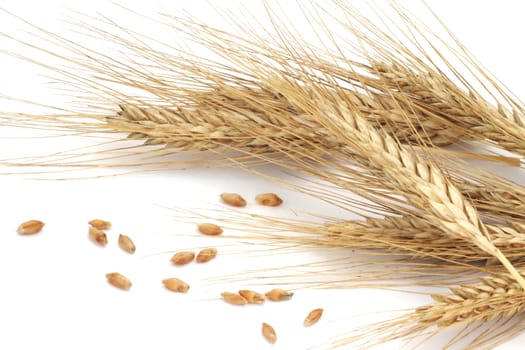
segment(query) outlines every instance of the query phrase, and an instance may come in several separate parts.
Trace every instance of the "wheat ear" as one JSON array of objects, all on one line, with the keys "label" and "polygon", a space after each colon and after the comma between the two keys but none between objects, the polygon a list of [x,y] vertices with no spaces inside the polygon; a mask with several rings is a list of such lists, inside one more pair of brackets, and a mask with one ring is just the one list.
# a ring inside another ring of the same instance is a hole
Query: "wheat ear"
[{"label": "wheat ear", "polygon": [[398,90],[410,98],[417,104],[437,113],[440,117],[455,123],[463,128],[466,134],[470,134],[474,138],[479,140],[488,139],[506,150],[525,156],[525,118],[516,110],[508,111],[501,105],[495,108],[474,92],[466,93],[442,75],[436,72],[418,72],[404,67],[399,64],[387,64],[373,61],[372,67],[378,74],[382,82],[392,89]]},{"label": "wheat ear", "polygon": [[[300,228],[307,232],[325,232],[325,237],[320,237],[319,241],[328,245],[355,248],[370,248],[387,249],[411,253],[416,256],[425,256],[437,258],[471,260],[484,260],[492,257],[473,244],[462,239],[455,239],[440,229],[420,218],[407,216],[408,217],[386,217],[382,219],[370,218],[364,221],[351,221],[327,224],[323,227]],[[522,257],[522,251],[525,246],[525,233],[516,226],[490,225],[486,226],[493,244],[504,252],[507,257]]]},{"label": "wheat ear", "polygon": [[[510,276],[504,275],[499,275],[495,276],[481,277],[481,283],[454,287],[450,289],[451,293],[432,294],[432,298],[437,302],[433,305],[419,308],[415,312],[421,315],[421,323],[429,322],[436,323],[441,326],[449,326],[457,322],[461,322],[470,321],[474,319],[481,319],[486,320],[503,314],[508,315],[514,314],[525,310],[525,304],[520,305],[516,305],[516,301],[520,299],[519,296],[525,296],[524,292],[516,282]],[[458,315],[457,310],[464,311]],[[490,312],[484,313],[489,310]]]},{"label": "wheat ear", "polygon": [[[467,345],[463,344],[461,349],[480,349],[482,345],[488,346],[502,340],[506,335],[505,329],[509,332],[514,326],[508,323],[510,318],[522,314],[525,309],[525,292],[515,280],[514,278],[506,274],[497,274],[479,278],[475,284],[469,284],[461,285],[450,288],[450,293],[443,293],[430,295],[436,302],[416,308],[413,312],[393,320],[372,325],[356,331],[336,342],[338,346],[367,340],[365,347],[369,347],[392,340],[401,338],[410,339],[425,335],[431,337],[451,327],[464,326],[462,330],[458,331],[457,336],[452,338],[444,348],[448,348],[461,340],[460,335],[468,331],[477,333],[477,337]],[[484,323],[493,320],[502,327],[482,329]],[[438,328],[434,329],[437,324]]]},{"label": "wheat ear", "polygon": [[477,186],[466,184],[462,188],[462,193],[473,201],[478,209],[488,216],[497,219],[518,220],[522,221],[525,220],[525,215],[523,214],[525,210],[525,195],[521,189],[520,185],[516,184],[513,189],[507,189],[494,187],[489,184]]},{"label": "wheat ear", "polygon": [[[450,262],[454,261],[461,264],[468,262],[483,261],[492,261],[492,255],[488,254],[473,243],[460,238],[454,238],[439,228],[423,219],[415,216],[405,216],[401,217],[387,216],[383,218],[367,218],[363,220],[336,221],[323,224],[265,217],[252,216],[240,221],[236,218],[227,219],[226,223],[238,222],[241,226],[249,226],[252,233],[257,228],[258,233],[254,234],[253,238],[260,238],[292,244],[319,245],[330,247],[341,247],[354,249],[375,250],[384,250],[384,255],[409,255],[414,257],[440,259]],[[498,248],[513,262],[521,261],[525,244],[525,226],[510,222],[505,225],[486,224],[492,242]],[[298,233],[292,235],[279,233],[284,231]]]},{"label": "wheat ear", "polygon": [[[135,132],[130,137],[134,139],[144,138],[148,144],[170,143],[171,147],[183,149],[212,149],[233,140],[236,148],[244,148],[248,147],[252,150],[268,151],[265,142],[242,135],[234,125],[249,123],[267,133],[272,137],[297,141],[301,139],[310,140],[318,140],[328,149],[343,149],[343,144],[330,136],[320,124],[276,94],[267,93],[247,88],[235,90],[236,98],[224,92],[212,90],[205,93],[195,91],[190,98],[195,101],[191,108],[170,107],[160,107],[140,108],[130,104],[123,104],[117,118],[107,118],[106,123],[116,130],[129,129],[141,127],[149,132],[145,133]],[[439,146],[448,145],[457,141],[460,136],[436,123],[422,118],[399,108],[388,97],[377,95],[371,97],[355,92],[347,92],[347,98],[351,99],[366,119],[378,126],[392,132],[397,139],[417,143],[421,140],[417,127],[420,123],[431,143]],[[249,101],[256,98],[260,106],[267,104],[268,110],[256,109]],[[162,138],[163,134],[178,135],[177,142]],[[279,112],[279,118],[268,116],[272,108]],[[161,136],[155,138],[147,135],[157,134]],[[199,139],[200,135],[206,136],[207,140]],[[296,135],[291,135],[288,130],[293,130]],[[305,142],[301,146],[308,146]]]}]

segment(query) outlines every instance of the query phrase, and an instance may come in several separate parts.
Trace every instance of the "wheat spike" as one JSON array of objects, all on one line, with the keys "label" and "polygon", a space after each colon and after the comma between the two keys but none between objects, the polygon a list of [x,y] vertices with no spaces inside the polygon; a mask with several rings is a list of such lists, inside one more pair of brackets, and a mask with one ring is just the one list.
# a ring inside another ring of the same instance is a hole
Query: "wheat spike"
[{"label": "wheat spike", "polygon": [[[271,149],[264,140],[265,136],[272,138],[292,141],[299,147],[307,147],[311,152],[316,150],[310,145],[317,143],[326,150],[344,148],[344,144],[333,137],[315,120],[282,99],[272,109],[268,108],[264,110],[248,103],[255,98],[259,107],[265,104],[258,93],[249,89],[244,89],[236,92],[242,99],[229,99],[222,93],[211,91],[204,94],[197,92],[192,96],[200,105],[190,108],[162,108],[158,107],[142,108],[131,105],[121,105],[121,109],[116,118],[107,118],[106,122],[115,131],[134,130],[128,138],[135,139],[145,139],[146,145],[166,144],[170,147],[185,150],[202,150],[213,149],[226,145],[239,149],[248,149],[256,153],[271,153]],[[394,131],[396,139],[415,142],[422,138],[409,126],[421,123],[432,143],[438,145],[446,145],[456,142],[460,136],[432,121],[425,123],[422,119],[396,107],[384,97],[376,96],[372,98],[356,93],[348,95],[359,109],[363,116],[373,123],[385,127],[390,124],[397,127],[384,129]],[[246,135],[240,127],[245,128],[256,128],[262,135],[258,138]],[[406,118],[412,119],[407,124]],[[268,104],[276,101],[269,100]]]},{"label": "wheat spike", "polygon": [[[255,217],[251,216],[237,222],[242,226],[249,226],[251,235],[244,238],[264,239],[288,243],[317,246],[340,247],[362,250],[365,255],[367,250],[377,251],[383,250],[380,254],[396,256],[403,255],[425,259],[440,259],[448,262],[467,263],[485,261],[492,263],[493,257],[471,242],[460,238],[454,238],[432,223],[415,216],[372,218],[327,223],[323,224],[264,217]],[[504,225],[486,224],[490,239],[513,263],[520,263],[525,245],[525,227],[521,224],[513,222],[508,222]],[[283,231],[297,233],[293,235],[282,234]],[[256,226],[259,232],[253,231]],[[232,224],[232,219],[227,220]]]},{"label": "wheat spike", "polygon": [[451,82],[445,77],[435,72],[415,72],[398,64],[387,64],[373,61],[372,68],[379,74],[380,80],[391,88],[396,89],[413,99],[415,103],[439,114],[441,118],[448,120],[463,128],[465,135],[469,134],[474,139],[482,140],[487,139],[494,142],[506,150],[525,155],[525,118],[516,110],[508,111],[502,106],[494,107],[473,92],[467,93]]},{"label": "wheat spike", "polygon": [[[319,243],[323,242],[328,245],[349,247],[354,248],[385,249],[410,253],[415,256],[423,256],[453,260],[458,258],[465,262],[470,260],[477,261],[489,259],[491,256],[470,242],[460,239],[456,239],[430,223],[419,218],[406,216],[408,217],[386,217],[382,219],[369,218],[365,221],[352,221],[326,224],[324,228],[313,226],[309,228],[302,226],[301,230],[307,232],[326,232],[324,238],[319,236]],[[486,225],[491,240],[494,245],[503,251],[508,258],[522,257],[522,251],[525,246],[525,230],[517,230],[516,224],[514,226],[492,225]]]},{"label": "wheat spike", "polygon": [[[487,184],[483,186],[479,186],[468,184],[461,186],[463,194],[474,202],[478,210],[482,211],[484,215],[498,219],[518,220],[521,221],[525,220],[525,195],[520,184],[513,184],[510,188],[497,183],[494,185]],[[496,176],[491,179],[497,181]]]},{"label": "wheat spike", "polygon": [[[525,309],[525,294],[520,285],[515,282],[514,278],[507,274],[498,274],[479,278],[477,283],[456,286],[451,288],[449,293],[432,294],[433,303],[416,308],[413,312],[393,320],[367,326],[348,335],[336,342],[338,346],[354,343],[363,342],[368,347],[401,338],[413,339],[419,336],[426,336],[426,340],[451,327],[459,328],[455,336],[443,347],[449,348],[462,340],[462,336],[470,333],[475,336],[473,340],[466,344],[461,344],[461,349],[468,350],[492,348],[496,344],[508,339],[509,335],[520,333],[523,327],[513,328],[517,327],[508,321],[510,317],[520,316],[517,322],[523,322],[522,314]],[[490,320],[496,323],[485,326]],[[437,325],[438,329],[432,329]]]},{"label": "wheat spike", "polygon": [[[516,296],[525,295],[519,285],[510,276],[504,275],[483,277],[479,284],[461,285],[450,289],[451,293],[433,294],[432,297],[436,303],[432,305],[418,308],[415,313],[422,315],[420,323],[436,323],[440,326],[449,326],[459,322],[469,322],[473,320],[487,320],[499,316],[512,314],[520,312],[525,309],[525,305],[516,305]],[[458,310],[464,311],[458,314]]]}]

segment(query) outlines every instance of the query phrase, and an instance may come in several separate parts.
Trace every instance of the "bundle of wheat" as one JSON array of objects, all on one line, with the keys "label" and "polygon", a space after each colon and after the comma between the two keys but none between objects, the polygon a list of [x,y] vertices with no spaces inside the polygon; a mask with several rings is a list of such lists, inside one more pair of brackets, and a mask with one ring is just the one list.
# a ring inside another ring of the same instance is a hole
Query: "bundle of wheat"
[{"label": "bundle of wheat", "polygon": [[[339,346],[372,338],[374,343],[435,333],[452,326],[466,324],[464,333],[480,332],[479,338],[463,347],[488,346],[508,338],[516,330],[503,322],[510,317],[523,317],[525,227],[524,222],[525,190],[519,185],[463,162],[464,153],[439,148],[459,142],[478,141],[525,156],[525,107],[485,72],[459,43],[447,44],[405,10],[396,5],[392,7],[399,34],[382,28],[343,1],[334,0],[325,5],[305,4],[303,12],[326,42],[325,46],[310,45],[268,5],[267,9],[274,35],[265,36],[253,27],[241,26],[242,35],[212,28],[193,19],[165,16],[164,24],[185,34],[220,58],[214,59],[199,57],[123,27],[121,37],[107,32],[102,25],[119,26],[105,18],[98,18],[100,26],[81,23],[79,29],[126,52],[128,63],[33,26],[50,43],[69,50],[70,56],[3,35],[75,67],[48,67],[44,62],[36,62],[62,76],[65,83],[85,94],[79,111],[59,108],[51,115],[5,114],[4,125],[60,130],[78,134],[116,134],[118,139],[110,141],[119,154],[100,152],[95,160],[79,160],[68,153],[23,165],[90,167],[101,164],[149,167],[172,165],[159,159],[169,154],[188,153],[187,163],[215,162],[248,169],[255,164],[272,163],[361,197],[336,196],[333,189],[295,188],[363,216],[364,220],[333,220],[324,224],[253,216],[224,221],[250,227],[253,238],[297,244],[359,249],[384,266],[367,270],[368,280],[380,282],[386,277],[403,279],[415,285],[450,287],[450,294],[430,293],[435,302],[400,318],[360,330],[335,343]],[[468,329],[488,320],[500,321],[501,330]],[[482,87],[478,89],[459,73],[465,68]],[[148,161],[120,161],[127,156],[147,155]],[[467,155],[479,159],[505,160],[480,154]],[[190,259],[172,260],[178,266],[194,260],[194,252]],[[244,207],[247,201],[236,195],[236,206]],[[137,142],[129,149],[118,145],[131,140]],[[457,343],[464,334],[460,332],[447,346]],[[350,276],[344,280],[349,286],[356,285]],[[266,338],[275,343],[275,332],[271,338],[263,328]],[[331,24],[319,14],[326,10]],[[383,263],[391,258],[399,267]],[[205,150],[217,158],[201,156]],[[171,50],[154,49],[154,43]],[[458,61],[465,67],[456,67],[451,60]],[[24,162],[5,161],[14,166]],[[469,283],[454,287],[458,281]]]}]

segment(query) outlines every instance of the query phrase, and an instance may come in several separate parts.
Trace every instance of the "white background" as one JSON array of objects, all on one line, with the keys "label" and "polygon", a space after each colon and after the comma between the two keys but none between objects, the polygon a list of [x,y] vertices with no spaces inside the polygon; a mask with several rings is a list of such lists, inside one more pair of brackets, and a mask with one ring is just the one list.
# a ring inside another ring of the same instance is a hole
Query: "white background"
[{"label": "white background", "polygon": [[[224,304],[218,298],[222,291],[249,288],[264,292],[281,281],[277,276],[287,271],[267,271],[265,280],[251,278],[246,272],[271,266],[290,266],[302,261],[322,261],[342,252],[316,251],[298,255],[276,250],[262,243],[258,245],[199,236],[180,210],[199,212],[199,208],[225,209],[217,198],[221,192],[239,192],[249,200],[249,206],[241,211],[294,217],[301,212],[320,212],[338,216],[348,215],[317,200],[238,170],[224,169],[191,169],[178,171],[171,170],[95,178],[87,171],[74,180],[35,180],[33,174],[5,175],[0,180],[0,349],[52,348],[57,349],[206,349],[304,349],[327,342],[343,332],[368,323],[373,319],[388,319],[388,315],[362,315],[368,313],[406,308],[430,302],[429,297],[368,289],[342,289],[336,290],[298,289],[290,302],[240,308]],[[525,93],[522,35],[525,31],[522,2],[510,1],[430,1],[431,5],[462,41],[491,71],[519,96]],[[58,33],[70,33],[66,23],[56,21],[68,17],[67,8],[90,14],[100,12],[119,21],[124,26],[138,26],[114,6],[102,1],[63,2],[55,1],[1,1],[0,7]],[[53,92],[45,71],[5,55],[0,55],[0,94],[32,100],[49,98],[49,103],[60,103],[60,96]],[[31,138],[42,134],[35,131],[0,127],[0,159],[51,153],[75,146],[78,141],[60,138]],[[207,23],[222,25],[214,9],[233,9],[242,5],[256,13],[262,9],[250,1],[224,1],[212,3],[200,1],[167,1],[129,2],[125,6],[146,14],[186,10]],[[170,265],[169,260],[174,251],[201,248],[206,246],[218,246],[219,258],[205,265],[192,265],[179,268]],[[87,240],[87,221],[95,217],[111,220],[115,227],[108,232],[110,242],[107,248],[98,248]],[[259,208],[252,202],[255,194],[268,191],[280,193],[285,202],[280,208]],[[131,279],[134,285],[129,292],[123,292],[106,285],[104,274],[112,271],[119,271]],[[47,223],[43,232],[37,236],[23,237],[16,234],[17,224],[30,219],[41,219]],[[162,288],[160,281],[168,277],[180,277],[192,286],[187,295],[169,293]],[[16,37],[27,27],[6,13],[0,11],[0,31]],[[325,313],[321,323],[309,329],[302,328],[302,321],[308,310],[323,306]],[[121,252],[115,244],[119,233],[127,234],[135,240],[137,251],[132,257]],[[270,347],[260,336],[260,322],[272,323],[278,334],[278,343]],[[2,100],[0,110],[39,109],[11,101]],[[521,349],[522,337],[499,347],[503,349]],[[2,49],[23,50],[5,38],[1,40]],[[506,174],[520,180],[522,174],[520,170],[505,169]],[[380,347],[386,349],[399,348],[402,343],[394,342]],[[223,284],[209,279],[215,277],[225,277]],[[16,172],[20,169],[3,168],[2,172]],[[222,213],[210,211],[210,215],[219,217]],[[51,177],[62,178],[64,174],[56,173]],[[278,170],[269,168],[270,173],[279,174]],[[409,8],[414,2],[404,1]]]}]

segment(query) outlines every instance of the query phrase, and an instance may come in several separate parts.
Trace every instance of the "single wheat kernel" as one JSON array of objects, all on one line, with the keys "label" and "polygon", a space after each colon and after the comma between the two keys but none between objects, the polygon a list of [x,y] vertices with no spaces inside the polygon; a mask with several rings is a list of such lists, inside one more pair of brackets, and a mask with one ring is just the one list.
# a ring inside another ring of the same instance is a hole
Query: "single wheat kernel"
[{"label": "single wheat kernel", "polygon": [[261,205],[274,207],[275,206],[279,206],[283,201],[280,197],[273,193],[262,193],[264,194],[260,194],[255,197],[256,202]]},{"label": "single wheat kernel", "polygon": [[277,339],[275,331],[273,328],[273,327],[266,323],[262,323],[262,333],[264,337],[269,343],[273,344],[275,343]]},{"label": "single wheat kernel", "polygon": [[185,265],[193,261],[195,257],[195,253],[191,251],[182,251],[184,252],[179,252],[174,255],[173,256],[170,261],[175,265]]},{"label": "single wheat kernel", "polygon": [[106,274],[106,277],[109,283],[115,287],[121,289],[125,290],[129,290],[131,288],[132,284],[130,280],[121,274],[116,272],[112,272],[114,273],[110,273]]},{"label": "single wheat kernel", "polygon": [[489,308],[489,306],[485,305],[483,306],[477,307],[473,310],[475,310],[475,312],[482,313],[488,310]]},{"label": "single wheat kernel", "polygon": [[269,300],[274,301],[281,301],[290,299],[293,295],[295,293],[278,288],[274,289],[264,294]]},{"label": "single wheat kernel", "polygon": [[100,230],[110,229],[112,225],[111,222],[99,219],[96,219],[89,221],[88,224]]},{"label": "single wheat kernel", "polygon": [[227,292],[222,292],[221,295],[224,301],[230,304],[237,305],[244,305],[248,303],[246,299],[240,295],[235,293]]},{"label": "single wheat kernel", "polygon": [[304,326],[308,327],[318,322],[322,315],[324,310],[322,308],[318,308],[311,311],[307,316],[304,321]]},{"label": "single wheat kernel", "polygon": [[19,225],[17,229],[18,234],[23,235],[29,235],[38,233],[41,231],[45,224],[41,221],[37,220],[30,220]]},{"label": "single wheat kernel", "polygon": [[207,235],[211,235],[216,236],[214,235],[219,235],[223,232],[222,228],[214,224],[210,223],[204,223],[199,225],[198,226],[198,230],[203,234]]},{"label": "single wheat kernel", "polygon": [[264,303],[265,299],[264,300],[264,295],[261,294],[250,290],[241,290],[240,289],[239,294],[240,295],[246,299],[249,304],[260,304]]},{"label": "single wheat kernel", "polygon": [[199,252],[196,258],[196,262],[199,263],[205,263],[213,259],[217,256],[217,249],[213,248],[205,248]]},{"label": "single wheat kernel", "polygon": [[136,248],[131,238],[125,235],[120,234],[118,240],[118,244],[121,249],[128,253],[132,254],[135,252]]},{"label": "single wheat kernel", "polygon": [[461,320],[466,319],[471,316],[471,312],[463,312],[465,313],[461,313],[459,316],[459,317]]},{"label": "single wheat kernel", "polygon": [[102,246],[106,246],[108,243],[107,237],[105,233],[101,230],[91,226],[89,228],[89,237],[97,244]]},{"label": "single wheat kernel", "polygon": [[234,193],[222,193],[220,196],[223,202],[231,206],[238,207],[245,207],[247,203],[246,204],[246,200],[243,197],[238,194]]},{"label": "single wheat kernel", "polygon": [[186,293],[189,289],[190,288],[188,284],[177,278],[167,278],[169,279],[165,279],[161,282],[164,284],[165,288],[173,292]]}]

